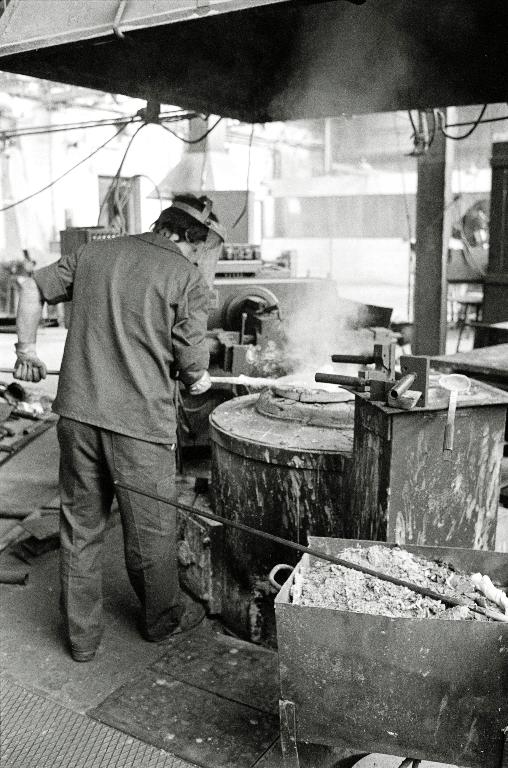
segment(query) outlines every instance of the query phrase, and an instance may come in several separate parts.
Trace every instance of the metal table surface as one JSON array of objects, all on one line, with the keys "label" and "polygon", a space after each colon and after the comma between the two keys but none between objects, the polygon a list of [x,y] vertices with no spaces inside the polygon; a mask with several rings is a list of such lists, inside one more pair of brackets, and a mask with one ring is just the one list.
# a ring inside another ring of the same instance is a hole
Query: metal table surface
[{"label": "metal table surface", "polygon": [[448,355],[443,355],[431,358],[431,368],[443,371],[454,371],[469,374],[475,377],[485,379],[494,384],[501,385],[505,383],[508,387],[508,343],[478,348],[466,352],[460,352]]}]

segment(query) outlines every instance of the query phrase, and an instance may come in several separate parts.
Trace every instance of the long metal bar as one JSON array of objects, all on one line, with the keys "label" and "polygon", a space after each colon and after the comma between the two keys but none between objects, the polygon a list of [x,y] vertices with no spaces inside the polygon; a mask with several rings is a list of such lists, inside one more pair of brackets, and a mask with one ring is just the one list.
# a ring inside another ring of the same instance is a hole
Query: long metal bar
[{"label": "long metal bar", "polygon": [[339,363],[364,364],[363,365],[375,363],[376,361],[380,361],[383,359],[380,357],[376,357],[373,355],[336,354],[332,354],[331,358],[332,362]]},{"label": "long metal bar", "polygon": [[[325,561],[357,571],[408,589],[422,595],[442,602],[453,607],[465,605],[464,601],[458,598],[442,595],[426,588],[356,563],[329,555],[320,551],[265,532],[209,512],[199,510],[166,497],[140,490],[133,485],[115,480],[114,485],[118,488],[133,492],[171,506],[192,515],[218,522],[275,543],[283,545],[302,553],[306,553]],[[468,605],[471,611],[479,613],[495,620],[508,623],[508,617],[494,611],[477,606],[473,607]]]},{"label": "long metal bar", "polygon": [[336,384],[340,386],[346,386],[359,388],[361,384],[360,379],[356,377],[338,374],[323,373],[319,372],[315,374],[314,380],[319,383],[325,383]]},{"label": "long metal bar", "polygon": [[[14,370],[14,366],[10,368],[3,368],[5,367],[0,368],[0,373],[11,374],[12,374]],[[61,371],[57,370],[48,370],[47,369],[46,374],[52,376],[59,376]]]}]

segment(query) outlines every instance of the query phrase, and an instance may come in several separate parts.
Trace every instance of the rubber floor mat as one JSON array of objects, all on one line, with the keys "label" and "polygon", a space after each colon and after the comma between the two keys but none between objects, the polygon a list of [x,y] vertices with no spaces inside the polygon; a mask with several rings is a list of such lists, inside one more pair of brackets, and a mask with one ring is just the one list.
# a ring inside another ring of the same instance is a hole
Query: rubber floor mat
[{"label": "rubber floor mat", "polygon": [[92,720],[87,716],[73,712],[6,679],[2,679],[0,686],[1,731],[0,736],[0,765],[4,768],[194,768],[190,764],[145,743]]},{"label": "rubber floor mat", "polygon": [[205,627],[189,635],[175,639],[163,656],[135,680],[120,687],[88,714],[100,721],[159,747],[195,764],[209,768],[253,768],[279,738],[279,728],[276,654],[249,643],[210,633]]}]

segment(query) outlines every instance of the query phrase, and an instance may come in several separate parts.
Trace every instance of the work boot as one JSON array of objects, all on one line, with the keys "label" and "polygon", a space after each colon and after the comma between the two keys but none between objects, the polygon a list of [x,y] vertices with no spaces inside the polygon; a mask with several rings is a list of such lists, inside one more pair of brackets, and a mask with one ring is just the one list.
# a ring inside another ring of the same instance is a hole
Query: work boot
[{"label": "work boot", "polygon": [[96,656],[99,649],[99,646],[95,648],[79,648],[70,644],[69,645],[70,655],[74,661],[82,663],[89,662],[93,660]]},{"label": "work boot", "polygon": [[77,662],[90,662],[95,658],[96,654],[96,650],[84,651],[76,650],[71,648],[71,655],[73,660]]},{"label": "work boot", "polygon": [[146,641],[159,643],[169,639],[176,635],[190,630],[197,626],[202,622],[206,615],[206,610],[200,603],[191,599],[185,598],[185,604],[179,607],[175,612],[177,617],[176,621],[171,623],[171,625],[158,632],[147,632],[145,627],[141,629],[141,635]]}]

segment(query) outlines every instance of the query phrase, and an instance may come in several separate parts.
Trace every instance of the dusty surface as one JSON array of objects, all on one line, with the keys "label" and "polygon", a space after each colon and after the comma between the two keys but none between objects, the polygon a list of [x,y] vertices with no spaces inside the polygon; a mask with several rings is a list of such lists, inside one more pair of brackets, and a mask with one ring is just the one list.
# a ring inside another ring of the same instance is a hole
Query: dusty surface
[{"label": "dusty surface", "polygon": [[488,621],[486,617],[471,611],[468,606],[480,605],[499,612],[497,606],[476,592],[469,575],[460,573],[446,564],[417,557],[402,549],[375,545],[365,549],[351,547],[340,554],[342,558],[424,587],[438,593],[463,599],[468,604],[450,608],[440,601],[419,594],[411,590],[344,567],[321,561],[314,560],[309,569],[302,574],[296,574],[293,590],[293,602],[300,605],[321,607],[395,617],[481,620]]}]

